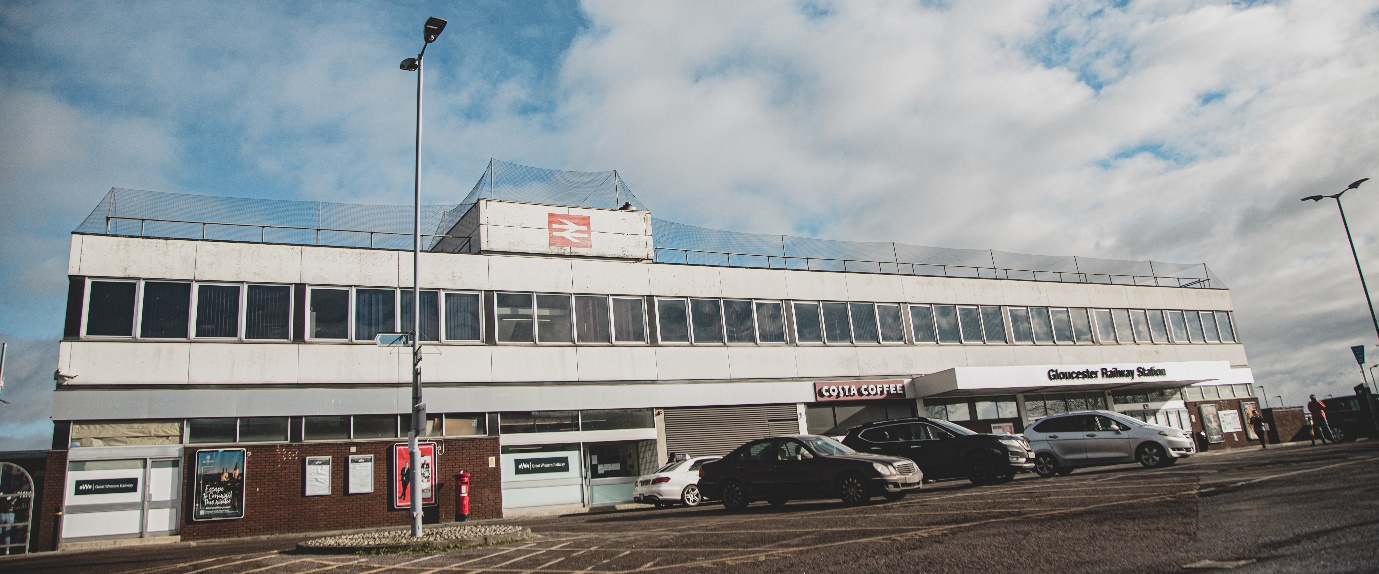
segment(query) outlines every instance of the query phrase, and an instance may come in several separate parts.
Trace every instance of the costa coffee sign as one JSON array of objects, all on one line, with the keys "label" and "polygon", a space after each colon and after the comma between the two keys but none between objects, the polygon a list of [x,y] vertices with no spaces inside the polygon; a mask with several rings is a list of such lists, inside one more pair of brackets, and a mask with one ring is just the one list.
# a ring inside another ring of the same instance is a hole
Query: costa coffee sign
[{"label": "costa coffee sign", "polygon": [[859,381],[815,382],[815,398],[817,402],[834,401],[840,401],[875,400],[905,398],[905,380],[891,380]]}]

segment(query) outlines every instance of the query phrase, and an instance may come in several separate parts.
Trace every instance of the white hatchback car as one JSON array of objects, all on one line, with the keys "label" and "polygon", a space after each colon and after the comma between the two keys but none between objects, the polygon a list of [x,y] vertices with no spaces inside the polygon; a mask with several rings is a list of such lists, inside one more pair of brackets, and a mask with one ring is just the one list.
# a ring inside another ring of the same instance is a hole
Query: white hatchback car
[{"label": "white hatchback car", "polygon": [[1035,472],[1043,477],[1070,473],[1074,468],[1134,462],[1138,462],[1147,467],[1168,466],[1195,453],[1194,442],[1181,430],[1142,422],[1133,418],[1111,411],[1082,411],[1049,416],[1034,422],[1024,432],[1035,454]]},{"label": "white hatchback car", "polygon": [[656,507],[669,506],[679,503],[688,507],[697,506],[703,499],[697,485],[700,467],[709,462],[718,460],[722,457],[700,457],[671,462],[651,474],[639,477],[633,492],[633,502],[656,505]]}]

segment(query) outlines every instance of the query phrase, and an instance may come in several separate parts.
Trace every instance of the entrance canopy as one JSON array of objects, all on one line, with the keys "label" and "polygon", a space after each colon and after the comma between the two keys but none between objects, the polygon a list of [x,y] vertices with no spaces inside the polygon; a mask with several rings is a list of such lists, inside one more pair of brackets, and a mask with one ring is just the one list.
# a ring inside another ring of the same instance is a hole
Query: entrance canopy
[{"label": "entrance canopy", "polygon": [[1175,388],[1201,383],[1254,383],[1249,369],[1232,369],[1227,361],[1193,361],[1187,362],[1011,366],[989,367],[959,367],[913,378],[913,389],[919,397],[1097,390],[1112,390],[1130,387],[1145,389]]}]

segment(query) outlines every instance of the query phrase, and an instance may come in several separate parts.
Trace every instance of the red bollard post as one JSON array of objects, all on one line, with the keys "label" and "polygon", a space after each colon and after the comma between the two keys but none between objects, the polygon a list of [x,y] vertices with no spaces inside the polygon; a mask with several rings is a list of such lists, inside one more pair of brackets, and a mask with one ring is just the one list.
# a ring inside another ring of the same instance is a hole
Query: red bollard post
[{"label": "red bollard post", "polygon": [[469,491],[471,474],[467,472],[462,471],[455,476],[457,486],[456,491],[456,513],[455,518],[457,522],[464,522],[469,519],[470,511],[470,495]]}]

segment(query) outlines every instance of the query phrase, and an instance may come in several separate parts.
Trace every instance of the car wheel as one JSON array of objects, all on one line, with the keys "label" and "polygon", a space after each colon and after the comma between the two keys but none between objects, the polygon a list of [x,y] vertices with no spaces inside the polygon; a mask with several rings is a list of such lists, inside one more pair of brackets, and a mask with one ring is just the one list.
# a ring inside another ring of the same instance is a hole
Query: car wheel
[{"label": "car wheel", "polygon": [[1333,443],[1347,442],[1351,439],[1343,427],[1333,427],[1332,431]]},{"label": "car wheel", "polygon": [[1050,453],[1037,453],[1035,459],[1035,465],[1034,470],[1037,475],[1044,478],[1048,478],[1060,473],[1059,464],[1056,457]]},{"label": "car wheel", "polygon": [[783,498],[769,498],[768,503],[772,506],[777,506],[775,507],[781,506],[787,503],[789,499]]},{"label": "car wheel", "polygon": [[884,494],[884,498],[889,501],[893,502],[902,500],[906,497],[907,493],[905,492],[888,492]]},{"label": "car wheel", "polygon": [[702,500],[702,497],[697,485],[687,485],[682,492],[681,501],[685,507],[693,507],[699,505]]},{"label": "car wheel", "polygon": [[993,484],[1002,484],[1007,483],[1013,481],[1015,477],[1015,473],[1012,472],[999,475],[994,479]]},{"label": "car wheel", "polygon": [[1156,467],[1165,466],[1164,460],[1168,458],[1162,446],[1155,443],[1148,443],[1139,447],[1136,458],[1143,466],[1151,468]]},{"label": "car wheel", "polygon": [[968,478],[973,484],[980,485],[989,485],[995,483],[998,473],[996,461],[990,455],[979,453],[974,453],[968,457],[967,461]]},{"label": "car wheel", "polygon": [[868,493],[866,480],[860,475],[854,473],[850,473],[842,476],[838,481],[838,494],[843,503],[849,505],[856,505],[866,503],[870,498],[870,494]]},{"label": "car wheel", "polygon": [[749,503],[744,487],[740,482],[734,481],[726,482],[722,487],[721,498],[724,506],[727,510],[734,511],[741,510],[747,507]]}]

